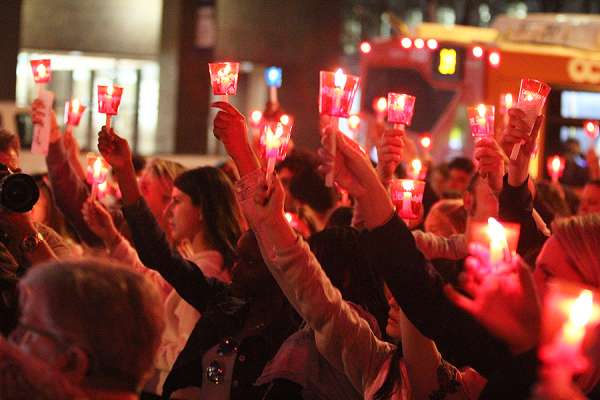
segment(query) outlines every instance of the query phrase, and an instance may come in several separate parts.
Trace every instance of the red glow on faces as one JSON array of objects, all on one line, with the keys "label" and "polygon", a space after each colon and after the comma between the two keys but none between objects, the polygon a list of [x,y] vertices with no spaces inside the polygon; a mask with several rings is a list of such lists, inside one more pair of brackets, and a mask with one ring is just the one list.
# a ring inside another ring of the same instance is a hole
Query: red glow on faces
[{"label": "red glow on faces", "polygon": [[437,49],[438,45],[438,44],[437,40],[433,39],[428,39],[427,42],[427,46],[430,50],[434,50]]},{"label": "red glow on faces", "polygon": [[371,52],[372,48],[372,47],[369,42],[365,42],[367,41],[360,43],[360,50],[363,54],[367,54]]}]

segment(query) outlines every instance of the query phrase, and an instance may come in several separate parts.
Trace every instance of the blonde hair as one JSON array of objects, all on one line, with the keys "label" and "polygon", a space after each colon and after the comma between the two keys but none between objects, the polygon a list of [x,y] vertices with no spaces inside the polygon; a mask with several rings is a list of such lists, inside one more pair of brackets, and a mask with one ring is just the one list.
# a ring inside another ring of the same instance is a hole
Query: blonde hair
[{"label": "blonde hair", "polygon": [[150,172],[156,177],[162,180],[165,180],[172,184],[176,177],[185,171],[186,169],[183,165],[177,162],[167,160],[158,158],[154,158],[145,168],[146,170]]},{"label": "blonde hair", "polygon": [[[447,237],[452,234],[465,233],[466,229],[467,213],[462,199],[442,199],[434,204],[431,208],[426,218],[425,222],[426,230],[439,235]],[[432,231],[427,228],[432,221],[437,218],[446,218],[450,225],[438,231]]]},{"label": "blonde hair", "polygon": [[572,263],[573,266],[581,277],[583,284],[595,287],[600,289],[600,214],[596,213],[592,213],[587,215],[556,219],[552,225],[552,230],[554,235]]}]

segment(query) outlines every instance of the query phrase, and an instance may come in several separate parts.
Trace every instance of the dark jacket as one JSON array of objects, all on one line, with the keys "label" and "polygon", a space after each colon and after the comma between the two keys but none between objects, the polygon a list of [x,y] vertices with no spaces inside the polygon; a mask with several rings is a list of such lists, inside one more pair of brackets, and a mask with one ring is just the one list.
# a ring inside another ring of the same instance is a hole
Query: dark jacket
[{"label": "dark jacket", "polygon": [[[123,210],[126,220],[131,229],[133,241],[142,262],[147,266],[158,271],[180,296],[199,311],[202,315],[193,330],[184,348],[178,357],[163,387],[163,397],[168,398],[170,394],[178,389],[193,386],[201,387],[203,381],[202,358],[206,351],[216,345],[223,339],[234,336],[241,331],[252,300],[237,298],[231,295],[228,286],[214,279],[206,278],[196,265],[180,256],[178,252],[170,247],[165,234],[158,225],[143,199]],[[231,399],[261,399],[265,388],[253,386],[265,365],[275,354],[285,339],[298,328],[298,323],[287,304],[273,319],[272,323],[264,328],[260,334],[243,339],[240,345],[233,373],[233,381],[231,389]]]},{"label": "dark jacket", "polygon": [[[494,336],[469,314],[456,306],[447,298],[442,289],[446,282],[418,250],[411,232],[395,214],[386,224],[364,234],[364,244],[372,265],[385,280],[390,290],[408,318],[422,334],[435,341],[440,352],[447,361],[458,367],[470,365],[489,381],[481,396],[482,399],[513,399],[528,398],[530,387],[536,379],[535,352],[520,357],[513,357],[506,344]],[[517,365],[526,365],[526,368],[518,368],[518,373],[514,370]]]}]

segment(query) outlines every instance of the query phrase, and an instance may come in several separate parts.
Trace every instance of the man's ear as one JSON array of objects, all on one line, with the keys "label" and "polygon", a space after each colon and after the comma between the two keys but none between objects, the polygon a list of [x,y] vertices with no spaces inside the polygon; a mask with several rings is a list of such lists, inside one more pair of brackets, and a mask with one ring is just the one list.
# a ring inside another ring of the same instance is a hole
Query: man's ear
[{"label": "man's ear", "polygon": [[78,384],[84,381],[89,372],[91,360],[89,355],[79,346],[70,346],[63,354],[59,356],[58,365],[59,368],[64,375],[68,376],[69,380]]}]

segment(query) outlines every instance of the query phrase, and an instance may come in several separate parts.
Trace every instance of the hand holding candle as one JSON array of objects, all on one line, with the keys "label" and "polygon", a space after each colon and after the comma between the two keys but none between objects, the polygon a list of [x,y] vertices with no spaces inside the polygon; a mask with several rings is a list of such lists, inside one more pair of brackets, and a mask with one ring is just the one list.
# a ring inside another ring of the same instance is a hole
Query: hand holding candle
[{"label": "hand holding candle", "polygon": [[[516,107],[522,110],[525,114],[525,120],[529,128],[529,135],[532,132],[537,118],[541,115],[547,98],[551,90],[550,86],[543,82],[532,79],[522,79],[519,94],[518,101]],[[510,160],[516,160],[522,143],[517,143],[513,148],[510,155]]]}]

